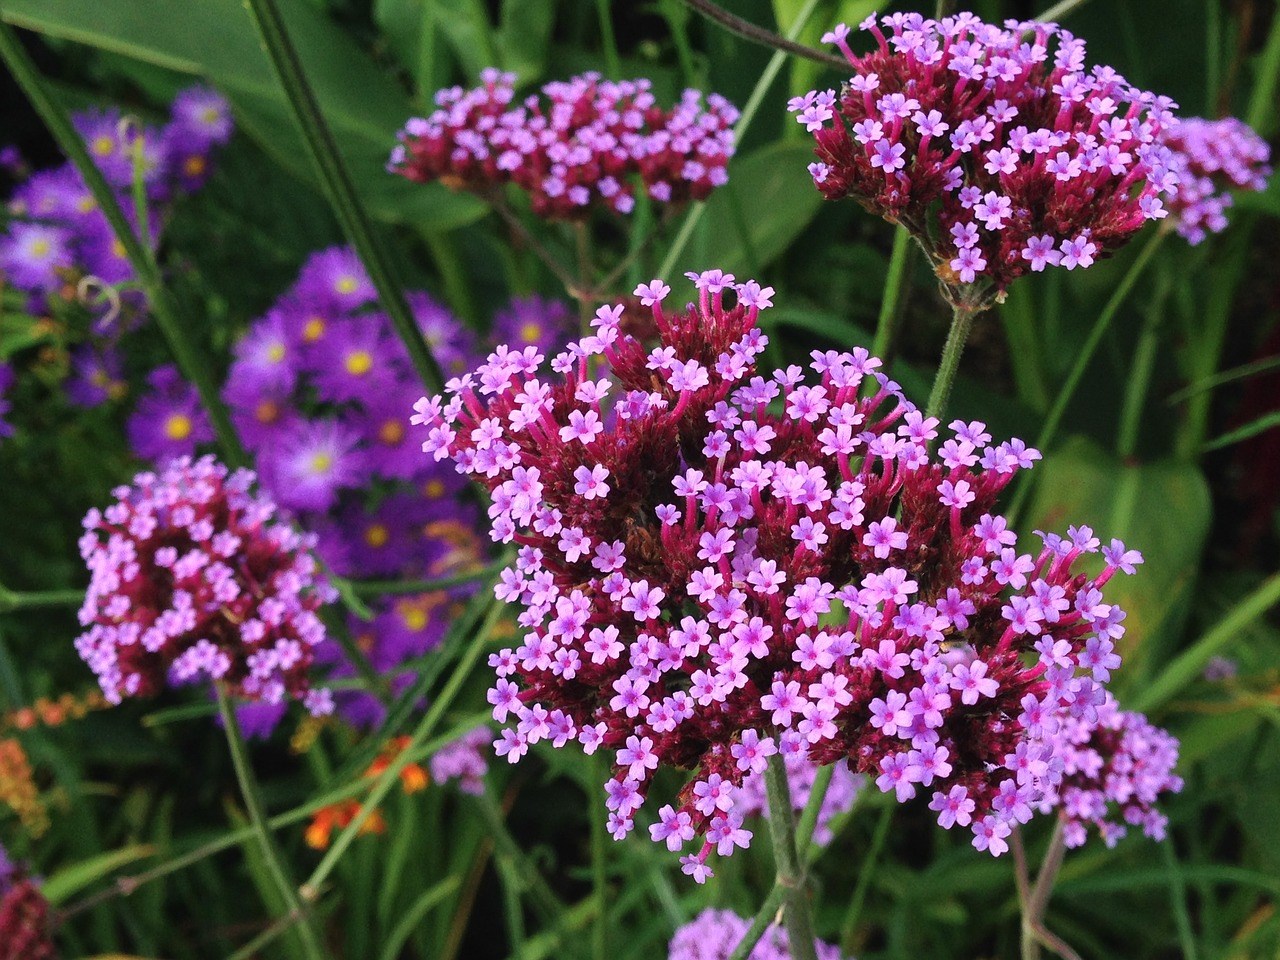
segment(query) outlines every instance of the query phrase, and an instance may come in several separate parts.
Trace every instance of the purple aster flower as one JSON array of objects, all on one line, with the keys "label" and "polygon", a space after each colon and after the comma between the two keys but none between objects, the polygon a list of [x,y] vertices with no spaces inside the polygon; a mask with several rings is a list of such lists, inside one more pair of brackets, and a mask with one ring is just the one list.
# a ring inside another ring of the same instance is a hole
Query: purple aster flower
[{"label": "purple aster flower", "polygon": [[123,376],[123,364],[119,353],[114,347],[106,345],[80,345],[71,350],[71,373],[66,386],[68,398],[73,404],[90,409],[109,401],[118,401],[128,393],[128,385]]},{"label": "purple aster flower", "polygon": [[0,238],[0,270],[12,285],[31,292],[48,292],[60,286],[63,281],[58,273],[71,269],[74,264],[70,233],[66,229],[41,223],[16,222],[10,225],[8,233]]},{"label": "purple aster flower", "polygon": [[286,393],[292,390],[296,380],[299,348],[290,335],[285,317],[280,310],[272,310],[261,320],[253,325],[235,347],[233,367],[228,379],[235,382],[250,381],[257,387],[267,391]]},{"label": "purple aster flower", "polygon": [[513,349],[522,349],[527,346],[536,346],[541,353],[552,355],[563,349],[578,332],[577,318],[565,302],[534,296],[513,298],[508,305],[494,315],[491,336],[493,344],[506,344]]},{"label": "purple aster flower", "polygon": [[376,300],[376,291],[357,255],[349,247],[335,247],[314,254],[303,267],[293,292],[305,302],[322,310],[350,313]]},{"label": "purple aster flower", "polygon": [[448,375],[462,373],[474,365],[480,354],[476,338],[447,308],[425,292],[409,292],[408,300],[418,325],[442,370]]},{"label": "purple aster flower", "polygon": [[379,315],[335,321],[330,332],[317,347],[307,362],[319,396],[322,400],[338,403],[349,401],[371,402],[387,394],[394,385],[397,371],[391,360],[395,355],[384,319]]},{"label": "purple aster flower", "polygon": [[370,470],[374,475],[393,480],[409,480],[422,471],[421,443],[415,438],[410,436],[409,419],[412,409],[412,395],[418,393],[412,385],[395,384],[400,389],[393,389],[366,402],[360,415],[352,420],[358,420],[360,431],[366,438]]},{"label": "purple aster flower", "polygon": [[364,455],[357,449],[361,438],[357,432],[335,420],[299,420],[279,438],[278,445],[263,454],[270,466],[263,469],[282,504],[295,509],[325,511],[334,505],[339,489],[360,487],[367,478]]},{"label": "purple aster flower", "polygon": [[214,89],[201,85],[197,85],[180,92],[175,98],[171,106],[171,129],[179,130],[190,140],[212,145],[224,145],[230,138],[234,128],[229,101]]},{"label": "purple aster flower", "polygon": [[196,445],[213,441],[213,431],[194,387],[183,379],[174,365],[164,365],[153,370],[147,377],[147,389],[140,398],[136,409],[128,420],[126,429],[131,449],[140,458],[157,463],[174,457],[193,455]]}]

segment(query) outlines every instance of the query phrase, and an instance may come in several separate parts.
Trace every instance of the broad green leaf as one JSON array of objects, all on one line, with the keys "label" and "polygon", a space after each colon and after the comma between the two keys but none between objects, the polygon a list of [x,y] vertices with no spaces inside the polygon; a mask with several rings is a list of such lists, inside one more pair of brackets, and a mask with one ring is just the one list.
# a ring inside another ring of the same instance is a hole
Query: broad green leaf
[{"label": "broad green leaf", "polygon": [[150,845],[133,845],[111,851],[65,867],[57,871],[44,882],[42,891],[51,904],[57,905],[63,903],[73,895],[101,880],[122,867],[154,855],[156,849]]},{"label": "broad green leaf", "polygon": [[[1146,652],[1142,649],[1158,631],[1170,638],[1186,609],[1186,601],[1194,581],[1210,524],[1211,506],[1207,484],[1197,466],[1170,460],[1138,465],[1121,463],[1113,454],[1082,438],[1072,439],[1035,468],[1039,475],[1036,497],[1025,528],[1064,532],[1069,524],[1089,524],[1104,544],[1114,537],[1143,553],[1145,561],[1132,577],[1118,573],[1107,586],[1108,600],[1120,603],[1127,614],[1127,633],[1121,644],[1123,655],[1140,662]],[[1092,572],[1101,569],[1101,556],[1092,554],[1080,568]]]},{"label": "broad green leaf", "polygon": [[[235,0],[201,0],[196,4],[171,0],[132,0],[128,3],[102,3],[95,0],[6,0],[0,15],[8,22],[48,35],[90,45],[180,72],[206,78],[229,96],[242,127],[290,170],[311,179],[312,171],[290,111],[260,44],[255,28],[243,6]],[[413,111],[407,95],[346,33],[303,0],[281,0],[287,25],[313,88],[371,214],[380,220],[445,230],[479,218],[487,208],[473,197],[452,194],[439,184],[417,185],[386,173],[384,166],[397,132]]]}]

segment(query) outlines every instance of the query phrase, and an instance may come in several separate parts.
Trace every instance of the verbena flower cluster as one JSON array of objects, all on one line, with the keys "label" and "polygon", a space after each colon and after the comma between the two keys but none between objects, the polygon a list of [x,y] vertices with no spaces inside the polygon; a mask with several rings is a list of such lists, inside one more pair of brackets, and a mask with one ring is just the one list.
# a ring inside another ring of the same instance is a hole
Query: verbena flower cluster
[{"label": "verbena flower cluster", "polygon": [[[708,908],[676,931],[668,946],[668,960],[727,960],[743,939],[752,922],[729,910]],[[792,960],[787,931],[783,926],[775,924],[771,926],[764,936],[748,955],[747,960]],[[815,939],[814,945],[818,960],[842,960],[839,948]]]},{"label": "verbena flower cluster", "polygon": [[1264,191],[1271,172],[1269,145],[1247,124],[1233,116],[1217,120],[1187,118],[1163,131],[1163,142],[1173,151],[1173,165],[1179,180],[1177,193],[1170,199],[1169,208],[1175,219],[1178,233],[1192,245],[1200,244],[1209,234],[1221,232],[1227,225],[1226,211],[1232,204],[1231,190]]},{"label": "verbena flower cluster", "polygon": [[0,845],[0,960],[55,960],[57,953],[51,938],[49,905],[36,882],[28,876],[24,867],[10,859],[4,847]]},{"label": "verbena flower cluster", "polygon": [[1109,695],[1093,719],[1065,717],[1061,722],[1063,773],[1061,782],[1041,801],[1042,810],[1058,809],[1064,822],[1064,841],[1069,848],[1084,844],[1089,826],[1094,826],[1108,847],[1114,846],[1127,832],[1127,825],[1140,826],[1146,835],[1157,840],[1164,839],[1168,818],[1154,806],[1163,794],[1180,792],[1184,781],[1173,772],[1178,760],[1179,741],[1168,732],[1151,724],[1141,713],[1121,710]]},{"label": "verbena flower cluster", "polygon": [[[30,175],[15,189],[6,206],[12,217],[0,232],[0,279],[27,294],[27,311],[36,316],[66,316],[77,296],[77,283],[86,276],[113,288],[134,279],[132,268],[102,211],[73,165],[69,162]],[[211,172],[214,151],[229,140],[234,129],[228,104],[219,94],[201,86],[182,91],[172,104],[170,121],[160,129],[141,125],[114,109],[86,111],[72,118],[89,152],[115,192],[129,221],[137,227],[132,190],[137,165],[145,187],[151,244],[158,245],[174,200],[201,187]],[[77,330],[79,342],[73,347],[68,395],[74,403],[90,407],[124,395],[117,342],[145,310],[145,296],[131,289],[92,309],[93,321],[88,330]],[[140,142],[141,162],[134,160]]]},{"label": "verbena flower cluster", "polygon": [[309,667],[326,632],[316,610],[335,596],[331,587],[318,575],[313,536],[301,534],[277,516],[277,507],[267,495],[253,490],[254,474],[244,469],[232,473],[209,456],[196,461],[180,457],[157,472],[138,473],[131,485],[115,488],[115,502],[102,511],[93,508],[85,518],[80,550],[92,577],[79,617],[85,630],[76,641],[77,651],[95,673],[108,702],[154,695],[167,685],[183,685],[205,680],[219,681],[246,699],[277,703],[288,697],[301,699],[312,714],[326,714],[334,708],[330,692],[311,687]]},{"label": "verbena flower cluster", "polygon": [[852,52],[844,23],[823,37],[842,50],[855,72],[841,90],[814,91],[790,101],[790,108],[815,139],[818,160],[809,167],[816,186],[828,200],[852,197],[869,210],[910,230],[931,256],[939,276],[955,301],[980,307],[1023,274],[1056,265],[1068,270],[1087,267],[1129,240],[1147,221],[1167,216],[1161,198],[1173,194],[1177,183],[1168,148],[1159,143],[1162,127],[1171,121],[1172,101],[1135,88],[1109,66],[1086,66],[1084,41],[1054,24],[1008,21],[1002,29],[965,13],[935,21],[910,12],[867,18],[860,26],[874,37],[877,49],[861,57]]},{"label": "verbena flower cluster", "polygon": [[[408,411],[422,387],[388,318],[376,308],[376,291],[353,250],[334,248],[314,254],[303,267],[296,283],[239,341],[223,394],[241,436],[256,459],[262,486],[318,537],[318,553],[337,574],[377,579],[432,579],[459,573],[483,558],[477,511],[455,471],[426,460],[409,434]],[[472,591],[466,585],[451,590],[377,599],[372,622],[349,618],[347,625],[377,671],[389,675],[393,691],[412,681],[411,674],[400,669],[406,660],[427,653],[442,641],[454,604]],[[449,311],[424,292],[411,292],[408,297],[418,323],[446,370],[466,369],[481,352],[475,338]],[[540,344],[562,346],[576,325],[566,306],[553,300],[519,299],[495,318],[495,328],[512,337]],[[131,424],[131,435],[172,438],[188,424],[199,424],[187,389],[156,391],[143,400]],[[346,720],[363,727],[376,725],[386,713],[381,701],[364,691],[343,691],[336,695],[339,710]],[[355,673],[338,643],[328,642],[316,653],[337,678]],[[252,733],[268,732],[281,712],[263,709],[244,720]],[[167,453],[185,452],[194,434],[189,433]],[[135,443],[136,452],[152,456],[156,451]]]},{"label": "verbena flower cluster", "polygon": [[903,802],[924,789],[942,825],[971,827],[976,847],[1000,854],[1012,829],[1063,773],[1052,718],[1063,712],[1090,717],[1119,658],[1113,650],[1125,616],[1100,591],[1118,569],[1130,573],[1142,557],[1113,540],[1097,577],[1072,570],[1077,558],[1102,546],[1086,527],[1024,553],[993,505],[1006,484],[1040,455],[1016,440],[994,445],[982,424],[957,422],[934,453],[939,424],[916,409],[865,352],[813,352],[811,383],[798,365],[759,377],[754,367],[768,340],[755,325],[773,290],[714,270],[693,276],[700,302],[670,313],[661,305],[670,288],[658,279],[637,289],[661,336],[652,351],[618,330],[622,306],[600,308],[591,335],[553,358],[549,377],[537,349],[498,349],[476,372],[449,381],[446,396],[420,400],[415,418],[426,430],[425,452],[447,459],[492,490],[492,538],[520,548],[497,588],[498,598],[521,605],[522,642],[491,657],[499,679],[489,697],[498,723],[514,718],[495,747],[512,762],[541,740],[609,751],[616,765],[607,786],[610,830],[619,838],[629,832],[660,764],[696,772],[673,804],[663,804],[651,834],[674,850],[702,837],[683,869],[701,881],[712,849],[724,856],[750,841],[733,790],[762,769],[784,736],[799,736],[816,764],[845,761]]},{"label": "verbena flower cluster", "polygon": [[[833,840],[832,822],[837,816],[849,812],[867,781],[867,776],[852,773],[846,761],[838,761],[834,766],[832,778],[819,807],[812,840],[821,847]],[[796,733],[784,733],[779,739],[779,746],[784,758],[792,807],[797,814],[807,806],[819,767],[807,755],[805,740]],[[764,772],[749,774],[733,795],[734,810],[748,817],[757,815],[768,818],[770,814]]]},{"label": "verbena flower cluster", "polygon": [[633,209],[638,185],[656,202],[676,204],[703,199],[727,180],[726,164],[734,151],[732,127],[739,113],[727,100],[716,94],[707,95],[705,107],[700,92],[688,89],[669,111],[659,106],[647,79],[608,82],[595,72],[545,84],[539,93],[517,102],[514,75],[490,69],[482,73],[482,85],[469,91],[456,86],[436,93],[437,110],[428,117],[409,120],[390,158],[389,169],[417,182],[438,181],[484,194],[509,183],[528,191],[535,215],[551,219],[580,219],[595,207],[626,215]]}]

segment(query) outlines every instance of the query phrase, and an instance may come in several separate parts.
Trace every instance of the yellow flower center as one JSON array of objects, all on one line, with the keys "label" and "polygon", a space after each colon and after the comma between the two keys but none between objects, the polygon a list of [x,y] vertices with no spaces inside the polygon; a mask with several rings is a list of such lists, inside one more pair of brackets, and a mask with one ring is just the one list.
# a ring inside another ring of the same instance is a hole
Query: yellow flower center
[{"label": "yellow flower center", "polygon": [[366,374],[372,369],[374,361],[372,355],[366,350],[357,350],[346,355],[344,362],[345,370],[354,376],[361,376]]},{"label": "yellow flower center", "polygon": [[30,253],[33,257],[42,259],[48,256],[51,251],[52,247],[51,243],[47,239],[41,238],[32,242],[29,249]]},{"label": "yellow flower center", "polygon": [[275,422],[278,418],[280,413],[279,406],[274,401],[268,400],[263,400],[255,407],[254,416],[260,423],[267,424]]},{"label": "yellow flower center", "polygon": [[286,351],[285,346],[281,343],[275,343],[270,346],[267,351],[267,357],[270,362],[278,364],[283,361],[286,355]]},{"label": "yellow flower center", "polygon": [[428,620],[428,611],[418,605],[413,607],[406,607],[401,610],[402,618],[405,624],[410,630],[417,631],[421,631],[427,626]]},{"label": "yellow flower center", "polygon": [[114,152],[115,148],[115,142],[113,138],[105,134],[97,137],[92,144],[92,151],[99,156],[104,157],[108,156]]},{"label": "yellow flower center", "polygon": [[207,166],[205,157],[198,155],[194,155],[189,157],[184,161],[183,168],[186,175],[193,177],[197,177],[201,175],[205,172]]},{"label": "yellow flower center", "polygon": [[390,446],[394,446],[400,444],[403,440],[405,436],[405,430],[403,425],[399,420],[392,419],[384,422],[380,427],[378,433],[379,440],[384,444]]},{"label": "yellow flower center", "polygon": [[216,107],[212,106],[207,106],[200,114],[201,121],[206,124],[212,125],[218,122],[221,116],[220,110]]},{"label": "yellow flower center", "polygon": [[105,389],[108,399],[115,401],[121,399],[127,394],[128,386],[126,382],[117,380],[107,382]]},{"label": "yellow flower center", "polygon": [[425,484],[423,488],[423,492],[426,497],[430,499],[436,499],[444,495],[445,491],[445,485],[438,479],[432,479]]},{"label": "yellow flower center", "polygon": [[324,319],[319,317],[312,317],[305,324],[303,330],[303,338],[308,342],[314,342],[319,339],[324,335],[326,328],[326,324]]},{"label": "yellow flower center", "polygon": [[113,238],[111,245],[111,252],[114,257],[118,259],[126,259],[127,253],[122,243],[117,239]]},{"label": "yellow flower center", "polygon": [[96,203],[91,195],[85,195],[80,198],[77,203],[77,208],[79,212],[84,213],[90,212],[96,208]]},{"label": "yellow flower center", "polygon": [[167,418],[164,428],[164,432],[167,438],[174,441],[181,441],[186,439],[191,435],[193,428],[192,420],[184,414],[172,414]]},{"label": "yellow flower center", "polygon": [[326,452],[318,452],[312,455],[309,464],[310,469],[313,474],[320,475],[329,472],[333,465],[334,459],[332,455]]},{"label": "yellow flower center", "polygon": [[521,327],[520,336],[523,341],[528,344],[533,344],[537,343],[541,336],[542,332],[540,325],[535,322],[531,321],[526,323]]},{"label": "yellow flower center", "polygon": [[352,276],[348,275],[340,277],[335,283],[334,287],[337,292],[341,294],[348,295],[354,293],[358,288],[358,279]]},{"label": "yellow flower center", "polygon": [[390,536],[388,528],[383,524],[379,523],[375,523],[367,527],[364,534],[364,538],[367,545],[374,548],[379,548],[386,545],[389,540]]}]

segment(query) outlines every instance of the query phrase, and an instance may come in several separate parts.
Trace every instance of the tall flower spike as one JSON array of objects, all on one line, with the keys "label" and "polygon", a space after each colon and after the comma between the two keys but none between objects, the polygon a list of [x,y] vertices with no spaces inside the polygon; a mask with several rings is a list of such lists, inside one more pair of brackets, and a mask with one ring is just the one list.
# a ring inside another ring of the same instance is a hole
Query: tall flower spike
[{"label": "tall flower spike", "polygon": [[661,765],[695,771],[679,796],[661,804],[651,835],[674,851],[701,837],[683,867],[698,881],[710,874],[709,853],[729,854],[752,839],[734,791],[778,749],[823,764],[843,762],[904,802],[925,791],[942,825],[970,827],[977,848],[1002,853],[1006,838],[1062,775],[1052,715],[1092,717],[1112,668],[1124,613],[1102,600],[1101,588],[1118,570],[1129,572],[1142,557],[1113,540],[1097,577],[1072,570],[1077,558],[1102,546],[1086,527],[1025,553],[993,505],[1014,474],[1040,457],[1017,440],[994,445],[983,424],[956,421],[935,455],[938,421],[922,416],[865,351],[814,353],[809,381],[799,366],[759,376],[755,365],[768,340],[756,325],[774,290],[715,271],[694,275],[700,302],[669,312],[660,280],[637,291],[651,306],[661,342],[649,351],[619,329],[622,306],[600,308],[591,334],[552,359],[546,375],[538,351],[498,349],[476,372],[450,381],[447,395],[419,401],[414,419],[425,429],[424,452],[455,463],[492,491],[492,537],[519,545],[516,562],[502,575],[496,595],[520,606],[521,641],[490,659],[498,678],[489,700],[503,729],[496,751],[513,763],[540,741],[608,751],[615,763],[607,788],[610,830],[619,838],[629,832]]},{"label": "tall flower spike", "polygon": [[1173,151],[1172,164],[1179,177],[1178,191],[1169,203],[1178,233],[1192,245],[1200,244],[1210,233],[1221,232],[1227,225],[1226,211],[1232,204],[1231,190],[1263,191],[1271,174],[1269,145],[1249,126],[1237,118],[1229,117],[1217,120],[1194,118],[1184,119],[1163,131],[1163,142]]},{"label": "tall flower spike", "polygon": [[1093,720],[1064,717],[1059,735],[1064,766],[1062,780],[1039,804],[1045,812],[1056,809],[1064,822],[1064,841],[1068,847],[1079,847],[1086,841],[1088,828],[1093,825],[1109,848],[1126,834],[1128,826],[1140,826],[1144,834],[1156,840],[1164,839],[1168,818],[1155,807],[1162,795],[1180,792],[1184,781],[1173,773],[1178,759],[1179,741],[1166,731],[1153,725],[1140,713],[1121,710],[1109,696]]},{"label": "tall flower spike", "polygon": [[515,75],[490,69],[483,72],[481,86],[467,92],[456,86],[436,94],[437,110],[428,117],[409,120],[391,156],[388,169],[418,182],[435,181],[484,193],[511,182],[529,193],[535,214],[551,219],[580,219],[596,206],[624,215],[633,210],[635,182],[641,183],[651,199],[667,205],[699,200],[727,181],[726,165],[734,150],[732,127],[739,113],[721,95],[708,94],[704,108],[700,92],[688,89],[670,111],[659,107],[647,79],[608,82],[595,72],[544,85],[539,94],[515,102]]},{"label": "tall flower spike", "polygon": [[330,712],[334,703],[328,690],[310,688],[308,671],[315,648],[326,636],[317,608],[336,597],[310,553],[315,537],[300,534],[277,517],[274,502],[251,489],[255,476],[246,469],[231,473],[210,457],[173,460],[157,473],[144,472],[113,492],[117,501],[102,511],[90,510],[79,546],[92,578],[79,619],[86,630],[76,641],[76,649],[97,675],[107,700],[119,704],[125,697],[152,696],[167,684],[181,685],[206,680],[220,681],[245,698],[276,704],[287,697],[300,698],[314,715]]},{"label": "tall flower spike", "polygon": [[1055,24],[1010,22],[1002,29],[967,13],[934,21],[913,13],[868,18],[861,26],[875,38],[876,50],[854,57],[841,28],[831,34],[855,71],[841,91],[814,91],[792,100],[789,107],[814,138],[817,161],[808,169],[826,199],[853,198],[873,213],[905,226],[928,253],[950,302],[973,311],[987,307],[1020,275],[1048,267],[1085,268],[1128,241],[1147,220],[1165,217],[1161,198],[1175,192],[1177,177],[1158,134],[1171,118],[1172,101],[1134,88],[1108,66],[1085,67],[1085,43]]}]

